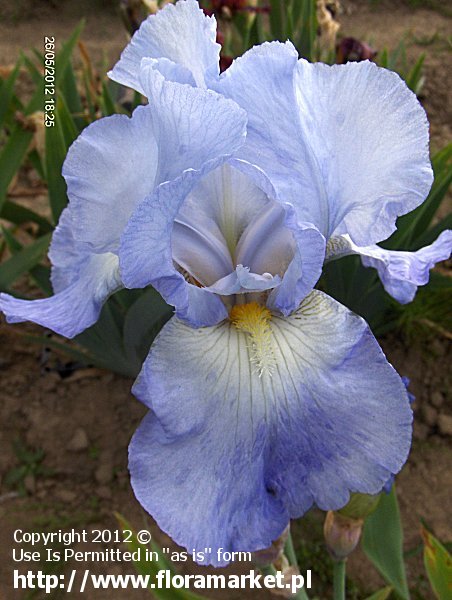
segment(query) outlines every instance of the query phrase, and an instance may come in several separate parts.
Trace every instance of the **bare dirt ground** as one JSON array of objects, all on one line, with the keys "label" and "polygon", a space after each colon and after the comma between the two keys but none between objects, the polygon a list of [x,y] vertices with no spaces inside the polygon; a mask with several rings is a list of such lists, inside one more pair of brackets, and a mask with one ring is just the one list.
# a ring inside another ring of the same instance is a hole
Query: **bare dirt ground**
[{"label": "bare dirt ground", "polygon": [[[0,542],[0,599],[25,599],[25,593],[12,590],[12,570],[26,570],[12,561],[12,532],[18,528],[30,531],[54,531],[64,528],[115,529],[114,510],[122,513],[138,529],[150,527],[161,544],[170,545],[169,540],[152,525],[134,498],[129,485],[127,469],[127,445],[145,410],[130,394],[131,381],[103,371],[82,369],[63,379],[54,368],[68,357],[44,351],[44,347],[30,342],[24,337],[27,333],[43,334],[39,328],[28,325],[9,327],[2,322],[0,326]],[[398,372],[411,378],[411,390],[416,396],[414,445],[408,464],[397,480],[407,550],[415,549],[420,545],[419,526],[422,517],[441,540],[452,541],[450,505],[452,412],[450,401],[450,339],[437,335],[408,341],[392,336],[381,341],[385,351]],[[427,52],[423,101],[430,120],[433,148],[440,148],[451,139],[452,106],[447,75],[450,64],[450,19],[441,11],[414,9],[397,2],[361,2],[344,2],[345,12],[341,17],[343,34],[373,41],[375,48],[393,47],[406,35],[409,60],[414,59],[422,50]],[[61,42],[66,39],[82,16],[86,16],[86,25],[82,38],[95,60],[111,65],[124,45],[125,35],[112,3],[57,1],[55,9],[42,2],[0,2],[0,67],[14,63],[21,49],[29,46],[42,47],[43,35],[53,35]],[[355,597],[361,600],[382,581],[359,552],[350,561],[350,574],[355,583]],[[420,554],[415,554],[408,562],[409,580],[419,597],[430,598],[424,578]],[[133,567],[127,564],[71,563],[65,570],[90,568],[94,573],[133,573]],[[149,598],[146,591],[91,591],[84,595],[91,600]],[[17,487],[6,485],[12,470],[28,464],[26,476],[22,480],[27,494],[22,497],[15,494]],[[324,575],[321,564],[313,574],[314,591],[323,599],[329,596],[316,584]],[[239,592],[211,597],[265,599],[267,595]],[[26,462],[20,448],[36,452]],[[46,569],[45,564],[32,564],[29,569]],[[183,568],[192,572],[202,570],[189,564]],[[315,512],[311,518],[319,525],[321,517]]]}]

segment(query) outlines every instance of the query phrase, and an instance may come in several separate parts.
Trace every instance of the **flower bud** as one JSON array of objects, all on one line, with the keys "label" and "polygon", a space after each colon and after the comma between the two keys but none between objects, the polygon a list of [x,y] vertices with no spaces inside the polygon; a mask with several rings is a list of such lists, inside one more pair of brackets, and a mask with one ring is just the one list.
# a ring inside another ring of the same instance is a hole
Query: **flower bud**
[{"label": "flower bud", "polygon": [[358,543],[361,535],[363,523],[363,519],[352,519],[330,510],[327,514],[324,525],[324,535],[328,551],[334,560],[344,560],[354,550]]}]

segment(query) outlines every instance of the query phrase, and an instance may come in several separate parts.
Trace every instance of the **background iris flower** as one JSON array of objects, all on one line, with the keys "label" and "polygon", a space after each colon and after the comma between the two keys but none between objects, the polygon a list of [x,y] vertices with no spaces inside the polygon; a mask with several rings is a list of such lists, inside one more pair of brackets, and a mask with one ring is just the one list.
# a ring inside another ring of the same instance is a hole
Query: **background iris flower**
[{"label": "background iris flower", "polygon": [[330,67],[299,60],[292,44],[266,43],[249,51],[220,77],[214,18],[205,16],[194,0],[182,0],[149,18],[136,34],[109,76],[143,93],[150,102],[129,117],[111,116],[88,127],[70,149],[64,168],[70,202],[55,233],[51,249],[55,295],[50,299],[26,302],[1,294],[0,306],[10,321],[33,320],[71,338],[95,321],[106,298],[120,287],[141,288],[152,284],[175,310],[175,317],[160,331],[132,392],[151,409],[130,443],[131,484],[139,501],[175,541],[189,549],[206,547],[253,551],[270,546],[292,519],[300,516],[314,504],[327,511],[346,505],[350,492],[377,493],[404,464],[410,447],[412,415],[404,383],[387,361],[365,321],[315,287],[325,261],[349,253],[360,254],[365,265],[376,267],[388,292],[403,303],[412,299],[418,285],[426,283],[430,266],[450,255],[451,233],[446,232],[430,247],[414,253],[385,251],[374,245],[394,232],[396,218],[422,203],[433,180],[428,154],[428,127],[423,109],[399,77],[368,62]]}]

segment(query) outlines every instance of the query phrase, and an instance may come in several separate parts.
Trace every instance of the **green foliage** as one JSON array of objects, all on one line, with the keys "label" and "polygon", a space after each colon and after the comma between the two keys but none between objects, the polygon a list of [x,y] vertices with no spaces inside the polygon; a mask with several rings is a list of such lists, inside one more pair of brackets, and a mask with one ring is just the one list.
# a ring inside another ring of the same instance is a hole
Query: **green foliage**
[{"label": "green foliage", "polygon": [[452,593],[452,558],[450,554],[440,541],[432,534],[423,527],[421,531],[424,542],[424,565],[433,591],[438,600],[450,600]]},{"label": "green foliage", "polygon": [[404,332],[409,340],[420,334],[425,337],[440,334],[449,337],[452,330],[452,315],[450,309],[451,301],[452,279],[435,272],[431,272],[430,281],[428,286],[419,290],[413,302],[403,306],[393,302],[392,311],[395,327]]},{"label": "green foliage", "polygon": [[391,594],[393,590],[392,586],[388,586],[376,592],[367,598],[366,600],[387,600]]},{"label": "green foliage", "polygon": [[392,586],[399,596],[405,600],[409,600],[409,594],[405,570],[403,551],[403,532],[395,489],[394,485],[389,495],[383,494],[375,511],[366,520],[364,528],[362,544],[364,552],[380,572],[386,581]]},{"label": "green foliage", "polygon": [[452,593],[452,557],[445,547],[429,532],[424,528],[422,528],[422,535],[424,542],[424,563],[432,589],[439,600],[450,600]]}]

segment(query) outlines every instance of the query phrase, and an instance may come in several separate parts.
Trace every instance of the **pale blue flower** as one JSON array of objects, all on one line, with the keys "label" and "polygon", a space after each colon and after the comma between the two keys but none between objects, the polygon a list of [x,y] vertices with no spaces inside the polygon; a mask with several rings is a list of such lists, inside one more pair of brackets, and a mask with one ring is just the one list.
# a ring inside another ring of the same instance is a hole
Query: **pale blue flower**
[{"label": "pale blue flower", "polygon": [[[132,485],[139,501],[174,540],[187,548],[255,551],[271,545],[292,519],[301,516],[314,504],[325,510],[343,507],[352,492],[375,494],[403,466],[410,448],[412,415],[404,383],[386,359],[364,320],[315,288],[325,259],[337,246],[384,262],[385,287],[392,289],[388,278],[407,278],[415,287],[435,261],[436,248],[412,259],[429,265],[420,272],[387,267],[392,258],[375,254],[375,244],[393,232],[396,217],[418,206],[431,186],[426,117],[414,96],[397,76],[368,63],[331,68],[299,61],[291,44],[265,44],[248,52],[220,78],[214,20],[203,15],[195,0],[187,0],[166,8],[141,26],[110,76],[145,93],[150,105],[136,110],[131,119],[120,116],[106,118],[88,128],[70,150],[64,169],[70,201],[54,238],[51,255],[56,296],[29,304],[2,294],[0,307],[12,321],[29,318],[70,336],[93,323],[106,297],[119,287],[142,288],[152,284],[175,310],[175,317],[159,332],[132,392],[151,409],[133,439],[129,450]],[[213,553],[205,562],[221,564]]]},{"label": "pale blue flower", "polygon": [[[411,302],[418,286],[427,284],[430,268],[450,255],[452,234],[448,232],[430,246],[428,254],[385,250],[383,267],[381,249],[377,244],[394,233],[396,218],[409,212],[423,202],[430,188],[433,176],[428,156],[428,125],[425,113],[414,95],[396,73],[380,68],[368,61],[331,66],[299,60],[292,43],[267,43],[253,48],[240,58],[220,77],[213,19],[203,15],[195,0],[186,0],[163,10],[155,17],[150,17],[135,35],[110,75],[113,79],[140,90],[134,82],[141,68],[150,65],[169,79],[193,85],[208,86],[233,99],[246,110],[248,117],[247,142],[236,155],[259,166],[267,173],[280,196],[293,205],[300,219],[314,224],[328,241],[328,261],[333,258],[334,247],[342,247],[339,257],[344,255],[345,244],[339,237],[347,234],[354,247],[349,253],[361,254],[363,265],[376,267],[385,289],[401,303]],[[191,34],[187,37],[180,28],[182,21]],[[178,48],[184,48],[183,59]]]},{"label": "pale blue flower", "polygon": [[154,189],[163,182],[177,177],[187,169],[198,169],[211,161],[221,162],[223,156],[232,153],[244,140],[246,119],[243,111],[234,103],[214,93],[166,82],[160,77],[154,79],[146,89],[147,96],[152,99],[152,106],[138,107],[130,118],[124,115],[115,115],[100,120],[87,127],[70,148],[63,169],[63,174],[66,179],[69,205],[64,211],[53,237],[49,254],[52,265],[52,280],[55,296],[31,302],[17,299],[7,294],[0,294],[0,308],[11,323],[31,320],[67,337],[73,337],[97,321],[103,304],[108,296],[124,286],[119,269],[118,252],[121,234],[136,206]]}]

